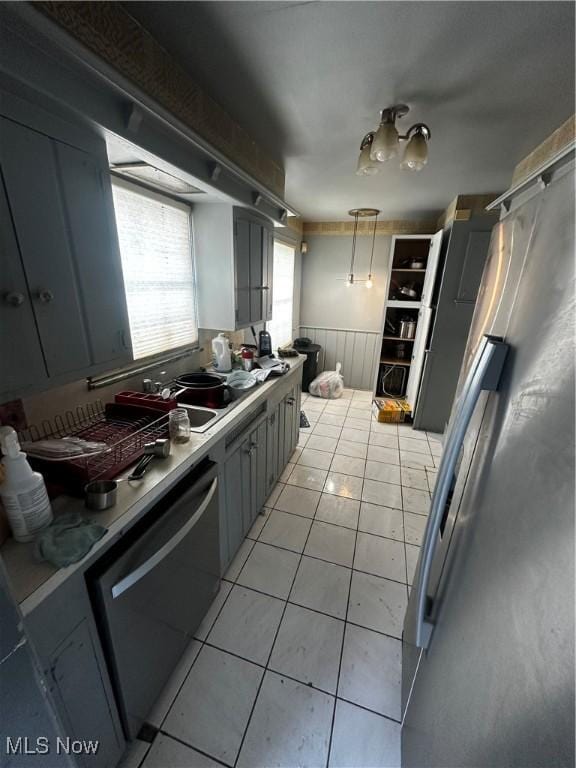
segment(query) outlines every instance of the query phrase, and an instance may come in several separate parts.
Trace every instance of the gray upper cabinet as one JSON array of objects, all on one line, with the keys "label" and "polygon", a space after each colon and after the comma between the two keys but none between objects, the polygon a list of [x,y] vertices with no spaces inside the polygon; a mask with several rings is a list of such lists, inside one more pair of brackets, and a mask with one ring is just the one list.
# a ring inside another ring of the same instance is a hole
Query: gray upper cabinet
[{"label": "gray upper cabinet", "polygon": [[271,319],[272,299],[272,255],[273,233],[268,221],[254,212],[223,203],[196,204],[193,211],[194,231],[194,247],[198,287],[199,325],[203,328],[227,330],[237,330],[259,322]]},{"label": "gray upper cabinet", "polygon": [[3,186],[0,196],[0,206],[11,215],[3,216],[3,267],[0,286],[1,313],[16,336],[25,337],[29,360],[22,360],[20,351],[3,340],[3,351],[7,345],[0,395],[5,398],[40,389],[49,383],[58,384],[132,361],[128,320],[104,142],[91,136],[84,147],[75,146],[64,129],[60,131],[49,121],[43,133],[41,116],[30,126],[4,116],[0,117],[0,164]]}]

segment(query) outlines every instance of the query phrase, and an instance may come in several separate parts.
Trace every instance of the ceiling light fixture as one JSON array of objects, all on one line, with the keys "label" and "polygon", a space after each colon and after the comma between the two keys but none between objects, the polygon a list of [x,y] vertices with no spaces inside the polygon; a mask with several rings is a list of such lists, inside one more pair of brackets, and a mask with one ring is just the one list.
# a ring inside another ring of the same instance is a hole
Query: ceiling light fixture
[{"label": "ceiling light fixture", "polygon": [[[354,216],[354,223],[350,269],[345,282],[346,287],[351,287],[359,284],[364,283],[367,288],[373,288],[373,275],[372,273],[376,232],[377,226],[377,219],[380,212],[378,209],[362,208],[349,210],[349,215]],[[354,267],[356,255],[358,224],[359,218],[366,218],[374,216],[374,222],[372,234],[372,245],[368,277],[366,280],[356,278],[354,274]]]},{"label": "ceiling light fixture", "polygon": [[409,107],[401,104],[381,110],[381,120],[378,129],[365,135],[361,143],[359,157],[356,171],[357,175],[373,175],[379,171],[384,163],[396,158],[399,154],[400,142],[408,142],[400,168],[407,170],[420,171],[426,165],[428,158],[428,145],[431,135],[430,129],[423,123],[417,123],[410,127],[405,134],[399,134],[396,127],[396,120],[404,117],[409,112]]}]

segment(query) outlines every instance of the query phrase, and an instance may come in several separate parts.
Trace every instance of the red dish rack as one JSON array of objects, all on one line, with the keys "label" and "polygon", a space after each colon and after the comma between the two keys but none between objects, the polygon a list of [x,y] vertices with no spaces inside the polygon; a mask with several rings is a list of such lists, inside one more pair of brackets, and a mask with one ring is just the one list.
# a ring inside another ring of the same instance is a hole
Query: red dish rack
[{"label": "red dish rack", "polygon": [[168,413],[161,413],[158,409],[118,403],[103,404],[99,401],[54,418],[53,422],[45,421],[38,427],[32,426],[18,435],[22,443],[50,438],[77,437],[96,442],[107,443],[108,449],[98,454],[85,457],[81,456],[59,461],[51,461],[30,456],[30,462],[34,469],[42,473],[53,496],[62,491],[79,495],[83,494],[85,484],[96,479],[112,479],[137,461],[144,453],[144,444],[169,435]]},{"label": "red dish rack", "polygon": [[178,407],[177,401],[173,399],[163,399],[160,394],[143,393],[135,391],[123,391],[115,395],[115,402],[117,403],[157,409],[164,412],[168,412]]}]

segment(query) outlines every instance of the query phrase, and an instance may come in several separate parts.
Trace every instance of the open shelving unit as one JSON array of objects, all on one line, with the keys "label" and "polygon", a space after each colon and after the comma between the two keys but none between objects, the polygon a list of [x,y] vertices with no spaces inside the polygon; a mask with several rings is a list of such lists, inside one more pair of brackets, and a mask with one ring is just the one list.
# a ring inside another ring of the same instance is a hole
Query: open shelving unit
[{"label": "open shelving unit", "polygon": [[[425,347],[432,311],[430,305],[437,268],[442,232],[432,235],[418,235],[396,236],[392,238],[387,295],[384,308],[381,351],[375,385],[375,395],[379,397],[392,397],[406,400],[413,410],[415,403],[425,352]],[[411,326],[410,338],[406,338],[406,325]]]}]

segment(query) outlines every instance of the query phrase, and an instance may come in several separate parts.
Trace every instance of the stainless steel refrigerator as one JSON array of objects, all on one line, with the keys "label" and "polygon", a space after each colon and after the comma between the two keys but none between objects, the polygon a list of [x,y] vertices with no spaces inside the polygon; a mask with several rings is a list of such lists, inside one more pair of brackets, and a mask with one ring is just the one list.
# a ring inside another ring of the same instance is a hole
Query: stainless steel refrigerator
[{"label": "stainless steel refrigerator", "polygon": [[403,707],[402,760],[404,768],[549,768],[574,764],[574,146],[543,171],[499,200],[504,214],[495,227],[471,329],[404,626],[402,700]]}]

